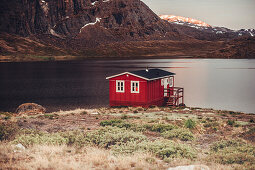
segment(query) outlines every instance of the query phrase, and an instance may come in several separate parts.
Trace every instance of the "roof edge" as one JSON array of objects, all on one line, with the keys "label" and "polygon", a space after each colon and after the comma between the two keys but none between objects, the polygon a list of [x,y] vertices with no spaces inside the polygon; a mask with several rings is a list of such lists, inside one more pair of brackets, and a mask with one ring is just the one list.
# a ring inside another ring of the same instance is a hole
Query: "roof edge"
[{"label": "roof edge", "polygon": [[122,73],[108,77],[106,77],[106,79],[110,79],[116,77],[126,74],[129,74],[143,79],[148,80],[150,80],[144,77],[140,76],[139,76],[135,74],[128,72],[124,72]]},{"label": "roof edge", "polygon": [[107,80],[115,77],[121,76],[125,74],[129,74],[140,78],[145,80],[150,81],[159,79],[168,77],[176,75],[174,72],[173,75],[169,75],[161,77],[153,78],[155,79],[150,79],[140,76],[137,75],[129,72],[122,72],[124,73],[117,74],[112,76],[106,77]]}]

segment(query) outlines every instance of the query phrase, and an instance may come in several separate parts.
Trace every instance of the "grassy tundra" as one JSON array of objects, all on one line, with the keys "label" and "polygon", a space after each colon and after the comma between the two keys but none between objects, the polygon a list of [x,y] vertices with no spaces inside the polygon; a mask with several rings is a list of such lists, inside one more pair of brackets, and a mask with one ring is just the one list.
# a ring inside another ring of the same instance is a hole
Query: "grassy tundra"
[{"label": "grassy tundra", "polygon": [[103,108],[91,110],[81,109],[70,111],[60,111],[55,113],[51,113],[34,115],[16,115],[12,113],[0,112],[0,137],[1,141],[0,146],[0,167],[3,169],[166,169],[170,167],[189,165],[205,165],[212,169],[255,169],[255,115],[228,111],[218,111],[210,109],[192,108],[182,108],[152,107],[147,109],[127,107],[129,108]]}]

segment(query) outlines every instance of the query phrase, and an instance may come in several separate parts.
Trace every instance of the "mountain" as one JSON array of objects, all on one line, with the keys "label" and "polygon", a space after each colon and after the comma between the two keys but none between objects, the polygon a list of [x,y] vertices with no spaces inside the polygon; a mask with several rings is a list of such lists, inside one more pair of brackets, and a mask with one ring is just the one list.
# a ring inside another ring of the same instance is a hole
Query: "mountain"
[{"label": "mountain", "polygon": [[163,21],[140,0],[70,0],[9,0],[1,0],[0,10],[1,12],[0,19],[1,23],[0,27],[0,31],[23,36],[28,36],[37,34],[49,34],[61,38],[89,38],[87,35],[82,37],[82,34],[94,33],[91,28],[97,28],[97,34],[100,36],[106,36],[103,38],[112,39],[133,39],[146,38],[153,39],[163,36],[172,37],[164,34],[172,30],[168,23]]},{"label": "mountain", "polygon": [[202,21],[191,18],[181,17],[183,16],[167,15],[160,15],[159,17],[162,19],[167,21],[172,24],[177,25],[178,25],[179,29],[183,30],[184,33],[198,39],[214,40],[231,39],[243,36],[251,36],[251,37],[255,36],[255,29],[247,29],[233,30],[223,27],[215,27],[208,24]]},{"label": "mountain", "polygon": [[[241,30],[237,32],[225,28],[217,27],[213,27],[201,21],[180,17],[176,17],[176,21],[172,22],[173,17],[162,19],[158,16],[145,4],[139,0],[1,0],[0,5],[0,60],[8,61],[39,60],[53,60],[72,59],[92,57],[123,57],[166,56],[194,56],[205,57],[215,51],[229,47],[228,44],[233,39],[244,36],[250,37],[255,33],[254,30]],[[246,53],[240,53],[240,58],[245,57]],[[243,38],[241,41],[247,42]]]}]

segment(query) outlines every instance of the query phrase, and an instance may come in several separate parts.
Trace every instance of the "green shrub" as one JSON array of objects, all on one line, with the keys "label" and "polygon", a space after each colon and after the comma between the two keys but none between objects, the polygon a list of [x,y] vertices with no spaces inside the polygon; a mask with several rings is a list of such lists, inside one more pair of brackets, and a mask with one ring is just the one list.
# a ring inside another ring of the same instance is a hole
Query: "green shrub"
[{"label": "green shrub", "polygon": [[87,142],[85,134],[81,131],[70,131],[55,133],[49,133],[35,130],[31,130],[27,129],[25,130],[24,130],[11,142],[16,143],[20,143],[25,146],[29,146],[37,144],[52,145],[61,145],[63,144],[68,145],[77,146],[81,147],[88,143]]},{"label": "green shrub", "polygon": [[247,164],[249,165],[254,163],[255,161],[255,147],[249,144],[247,144],[239,140],[228,140],[226,141],[221,141],[214,143],[211,147],[211,158],[217,162],[223,164]]},{"label": "green shrub", "polygon": [[142,142],[139,144],[139,148],[143,150],[151,152],[160,158],[164,159],[167,158],[185,158],[192,159],[196,157],[196,151],[189,146],[187,145],[175,143],[175,142],[167,140],[157,140],[155,141],[148,141]]},{"label": "green shrub", "polygon": [[255,132],[255,127],[250,128],[247,132],[247,134],[254,134]]},{"label": "green shrub", "polygon": [[89,113],[86,111],[84,111],[79,114],[83,115],[87,115]]},{"label": "green shrub", "polygon": [[24,134],[17,136],[13,143],[18,144],[16,143],[21,143],[22,145],[26,147],[31,146],[36,144],[51,145],[59,145],[66,144],[68,143],[68,139],[65,138],[58,133],[51,134],[49,133],[38,133],[34,134]]},{"label": "green shrub", "polygon": [[171,158],[185,158],[192,159],[196,157],[196,151],[187,145],[175,143],[175,142],[168,140],[157,140],[155,141],[145,141],[139,142],[135,141],[124,143],[120,145],[116,145],[112,146],[112,149],[115,154],[131,154],[135,152],[149,152],[162,159]]},{"label": "green shrub", "polygon": [[220,150],[221,150],[228,147],[238,147],[244,145],[242,144],[244,143],[239,140],[224,140],[217,142],[213,143],[213,144],[210,148],[212,151],[217,152]]},{"label": "green shrub", "polygon": [[235,123],[235,121],[233,120],[228,120],[227,123],[228,125],[233,126]]},{"label": "green shrub", "polygon": [[18,131],[18,127],[16,123],[10,122],[4,122],[0,124],[0,140],[8,140],[12,138],[16,135]]},{"label": "green shrub", "polygon": [[100,126],[113,126],[114,127],[115,126],[121,128],[126,127],[124,128],[128,128],[132,126],[128,123],[118,119],[114,119],[112,120],[108,120],[102,121],[100,122]]},{"label": "green shrub", "polygon": [[196,122],[191,119],[189,119],[185,121],[185,127],[191,129],[195,128],[196,124]]},{"label": "green shrub", "polygon": [[148,125],[148,124],[144,126],[145,128],[151,131],[158,132],[162,133],[163,132],[171,130],[177,128],[176,126],[169,124],[156,124]]},{"label": "green shrub", "polygon": [[243,113],[239,112],[229,111],[229,114],[234,115],[239,115]]},{"label": "green shrub", "polygon": [[100,126],[109,126],[123,128],[129,129],[137,132],[141,132],[146,130],[145,127],[141,126],[143,125],[132,124],[134,123],[129,123],[125,121],[117,119],[112,119],[114,120],[108,120],[102,121],[100,122]]},{"label": "green shrub", "polygon": [[60,135],[66,139],[66,143],[65,144],[67,145],[81,147],[85,145],[86,143],[87,145],[87,141],[86,136],[82,131],[69,131],[67,132],[63,132],[59,133]]},{"label": "green shrub", "polygon": [[183,141],[190,141],[194,139],[194,135],[188,130],[186,129],[182,129],[182,128],[180,129],[174,129],[170,131],[166,131],[162,133],[162,135],[164,138],[171,139],[175,138],[179,139]]},{"label": "green shrub", "polygon": [[86,134],[86,138],[89,143],[102,147],[107,148],[109,148],[114,145],[122,145],[123,143],[132,142],[140,142],[148,139],[147,138],[147,137],[138,132],[133,132],[135,131],[124,129],[126,128],[110,127],[106,127]]},{"label": "green shrub", "polygon": [[120,145],[115,145],[111,146],[111,148],[113,152],[113,153],[118,154],[132,154],[136,152],[145,151],[143,150],[139,147],[139,143],[135,141],[131,141],[129,142],[123,143]]},{"label": "green shrub", "polygon": [[219,124],[218,122],[206,122],[205,124],[204,122],[204,127],[209,128],[209,127],[216,128],[220,125]]}]

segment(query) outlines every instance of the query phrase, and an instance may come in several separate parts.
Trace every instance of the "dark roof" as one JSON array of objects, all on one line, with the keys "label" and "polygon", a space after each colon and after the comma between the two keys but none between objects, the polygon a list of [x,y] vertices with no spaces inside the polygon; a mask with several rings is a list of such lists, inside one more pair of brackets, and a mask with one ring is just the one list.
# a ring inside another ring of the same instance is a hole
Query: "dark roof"
[{"label": "dark roof", "polygon": [[149,80],[153,80],[167,77],[173,75],[175,75],[175,73],[169,72],[164,70],[158,69],[145,69],[143,70],[139,70],[130,72],[126,72],[119,74],[108,77],[105,79],[110,79],[114,77],[120,76],[124,74],[131,74],[144,79]]},{"label": "dark roof", "polygon": [[148,69],[147,71],[145,70],[140,70],[129,72],[131,73],[141,77],[143,77],[150,80],[153,79],[155,79],[165,77],[172,75],[175,75],[175,73],[170,72],[160,69]]}]

